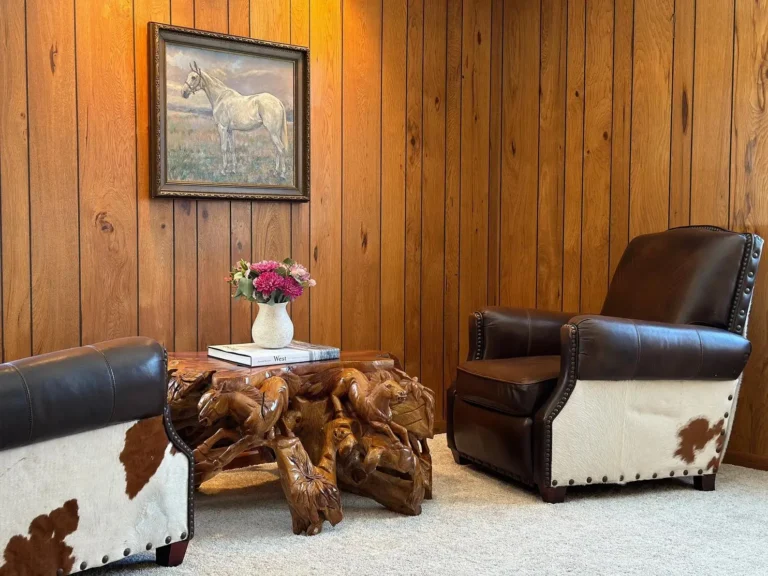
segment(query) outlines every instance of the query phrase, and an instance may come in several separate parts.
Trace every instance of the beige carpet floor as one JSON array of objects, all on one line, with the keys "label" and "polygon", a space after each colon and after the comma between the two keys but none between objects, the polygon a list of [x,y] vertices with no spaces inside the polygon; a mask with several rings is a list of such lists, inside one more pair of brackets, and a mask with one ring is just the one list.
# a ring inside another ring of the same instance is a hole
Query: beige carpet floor
[{"label": "beige carpet floor", "polygon": [[455,466],[442,434],[433,441],[435,499],[425,502],[421,517],[404,517],[385,510],[374,502],[348,494],[343,495],[345,520],[334,528],[326,524],[323,533],[315,537],[295,536],[274,467],[226,473],[205,484],[196,504],[196,532],[182,567],[163,570],[152,563],[153,555],[138,556],[92,574],[137,576],[206,575],[216,576],[334,574],[374,575],[535,574],[615,575],[619,574],[768,575],[768,473],[725,465],[718,476],[717,492],[699,493],[681,478],[634,484],[624,487],[600,486],[572,489],[567,504],[544,505],[534,493],[473,468]]}]

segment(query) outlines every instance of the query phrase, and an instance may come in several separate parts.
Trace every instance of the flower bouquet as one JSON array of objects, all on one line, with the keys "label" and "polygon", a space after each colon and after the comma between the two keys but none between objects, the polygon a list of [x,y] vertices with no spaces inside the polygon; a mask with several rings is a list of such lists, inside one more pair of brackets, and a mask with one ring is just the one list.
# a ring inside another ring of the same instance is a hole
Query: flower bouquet
[{"label": "flower bouquet", "polygon": [[293,335],[293,325],[286,309],[287,304],[302,295],[305,289],[316,285],[305,267],[288,258],[281,262],[266,260],[255,263],[251,263],[241,260],[234,266],[227,280],[234,288],[233,298],[240,298],[259,303],[259,311],[252,328],[253,343],[265,348],[283,348],[291,342]]}]

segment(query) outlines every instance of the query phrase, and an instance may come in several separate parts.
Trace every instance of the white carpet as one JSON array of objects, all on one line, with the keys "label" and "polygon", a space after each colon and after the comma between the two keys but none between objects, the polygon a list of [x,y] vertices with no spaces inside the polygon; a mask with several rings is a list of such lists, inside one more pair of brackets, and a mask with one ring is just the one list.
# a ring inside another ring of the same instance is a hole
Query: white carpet
[{"label": "white carpet", "polygon": [[321,535],[310,537],[292,535],[290,517],[273,467],[225,473],[205,484],[197,498],[196,531],[183,565],[173,570],[152,565],[153,555],[137,556],[120,565],[91,572],[95,574],[140,576],[165,574],[227,576],[329,574],[339,575],[512,574],[575,574],[579,575],[648,574],[689,574],[698,576],[720,574],[768,574],[768,473],[725,465],[718,474],[717,492],[699,493],[681,479],[634,484],[625,487],[597,486],[570,490],[566,504],[544,505],[534,493],[473,468],[455,466],[443,436],[433,442],[435,500],[425,502],[420,517],[404,517],[385,510],[374,502],[348,494],[343,495],[345,520],[334,529],[326,524]]}]

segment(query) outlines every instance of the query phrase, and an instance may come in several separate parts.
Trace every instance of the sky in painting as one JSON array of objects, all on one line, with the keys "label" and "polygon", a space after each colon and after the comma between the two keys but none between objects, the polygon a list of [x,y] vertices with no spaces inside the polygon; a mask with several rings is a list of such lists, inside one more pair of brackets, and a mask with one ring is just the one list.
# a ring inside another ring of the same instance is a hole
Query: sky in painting
[{"label": "sky in painting", "polygon": [[268,92],[279,98],[289,114],[293,109],[293,62],[238,53],[219,51],[166,43],[166,80],[167,88],[166,97],[169,108],[201,111],[210,110],[210,105],[204,91],[200,90],[185,100],[181,95],[184,83],[190,71],[190,65],[194,60],[201,70],[217,78],[241,94],[246,95]]}]

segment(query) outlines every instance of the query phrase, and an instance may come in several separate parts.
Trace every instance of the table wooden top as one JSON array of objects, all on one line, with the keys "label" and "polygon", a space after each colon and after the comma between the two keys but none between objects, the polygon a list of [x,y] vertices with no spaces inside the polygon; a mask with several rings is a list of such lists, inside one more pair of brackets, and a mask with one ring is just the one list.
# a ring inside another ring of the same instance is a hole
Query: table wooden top
[{"label": "table wooden top", "polygon": [[371,369],[383,369],[400,368],[400,364],[397,358],[387,352],[366,350],[368,351],[342,351],[340,359],[334,360],[260,366],[253,368],[209,357],[205,351],[195,352],[181,352],[169,353],[168,368],[172,370],[201,372],[214,371],[214,380],[225,379],[233,379],[249,381],[259,381],[270,375],[276,375],[282,372],[291,372],[298,375],[317,372],[325,369],[343,365],[353,367],[359,366]]}]

